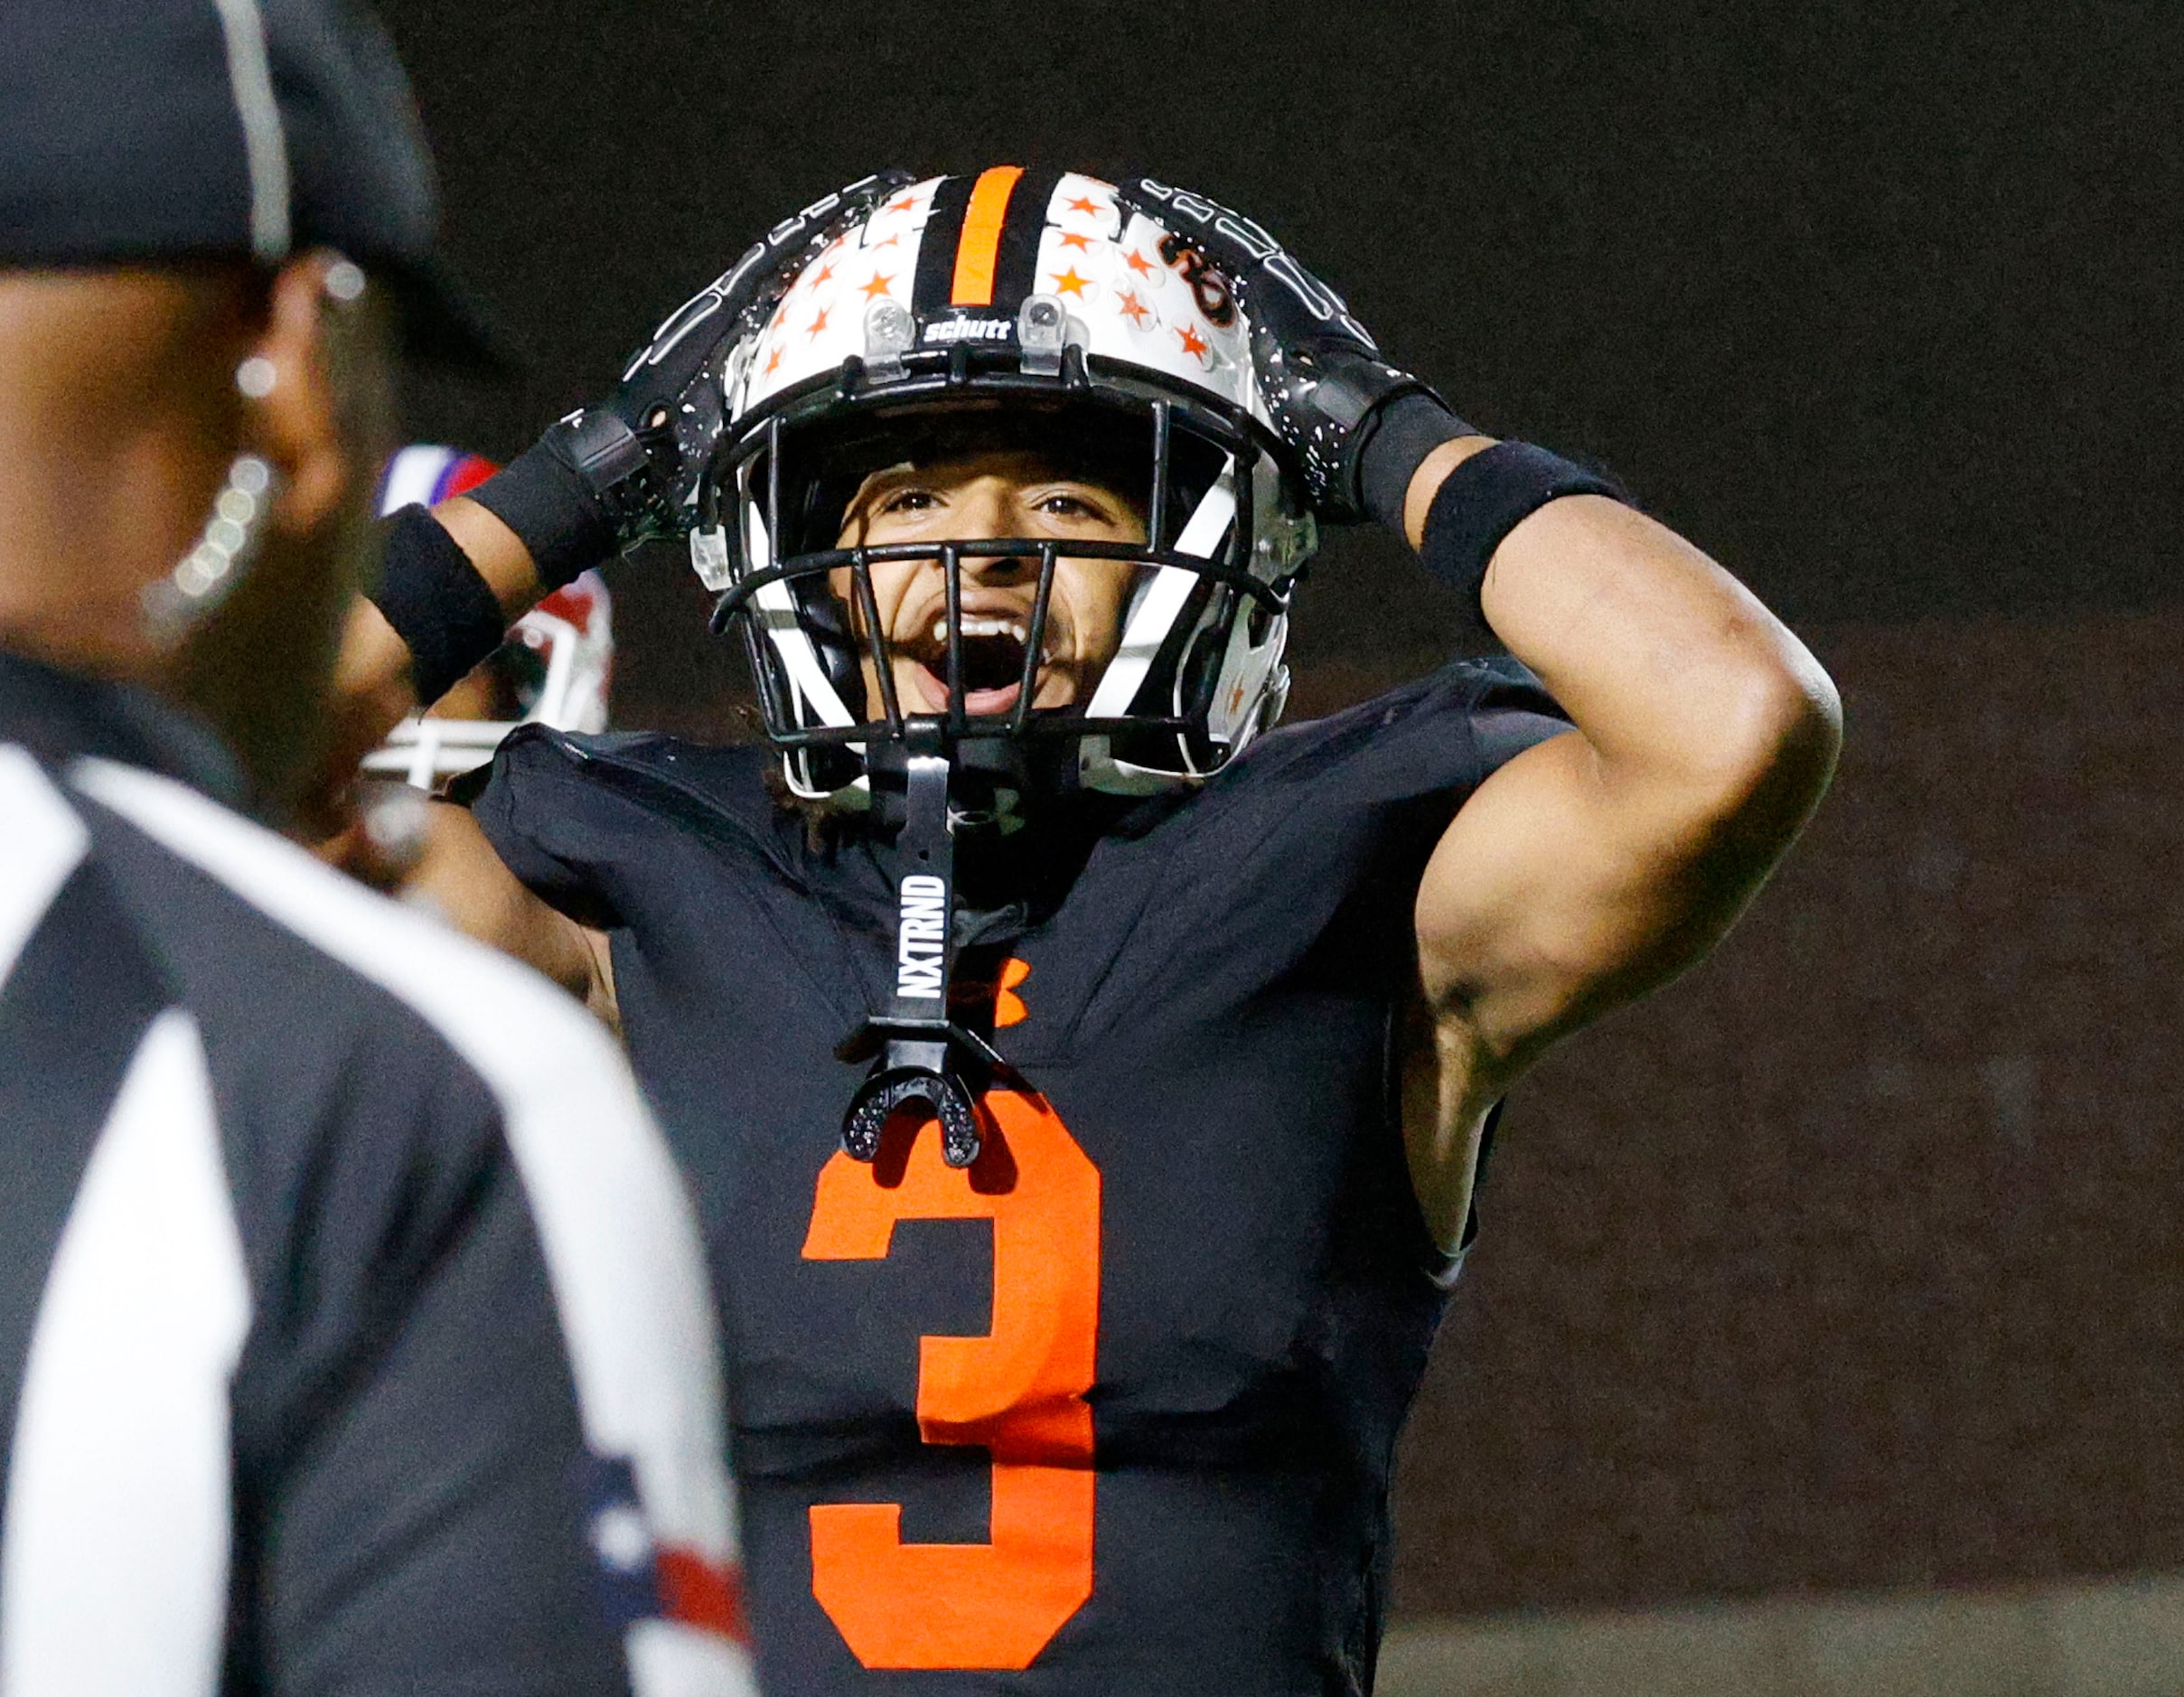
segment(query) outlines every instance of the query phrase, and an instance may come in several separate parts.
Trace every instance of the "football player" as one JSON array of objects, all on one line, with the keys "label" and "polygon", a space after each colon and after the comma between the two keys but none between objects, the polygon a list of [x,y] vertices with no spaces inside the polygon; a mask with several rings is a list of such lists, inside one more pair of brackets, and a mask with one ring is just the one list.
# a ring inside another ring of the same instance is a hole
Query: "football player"
[{"label": "football player", "polygon": [[[751,662],[771,749],[520,729],[469,793],[537,960],[620,1008],[632,1054],[697,1185],[725,1300],[761,1672],[776,1693],[929,1692],[1351,1692],[1370,1687],[1385,1595],[1392,1449],[1470,1231],[1477,1165],[1497,1103],[1551,1041],[1690,967],[1730,925],[1820,797],[1840,735],[1832,686],[1798,642],[1724,571],[1595,474],[1532,445],[1489,439],[1381,354],[1336,295],[1247,218],[1169,185],[994,168],[971,176],[871,178],[791,218],[663,325],[605,403],[573,415],[473,495],[397,518],[380,601],[386,663],[405,660],[430,700],[539,593],[641,539],[680,533]],[[1462,661],[1333,718],[1279,732],[1287,615],[1319,523],[1391,526],[1481,612],[1520,664]],[[1421,1112],[1402,1114],[1405,1062],[1429,1071]]]}]

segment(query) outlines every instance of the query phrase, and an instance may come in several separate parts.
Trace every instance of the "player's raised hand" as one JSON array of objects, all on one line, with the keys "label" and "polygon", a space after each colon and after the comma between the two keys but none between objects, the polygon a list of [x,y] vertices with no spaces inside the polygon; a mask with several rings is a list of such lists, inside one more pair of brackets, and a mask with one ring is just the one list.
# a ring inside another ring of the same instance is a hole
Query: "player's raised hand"
[{"label": "player's raised hand", "polygon": [[558,420],[534,445],[471,497],[502,520],[528,547],[542,584],[550,587],[641,541],[689,530],[692,495],[723,426],[722,361],[739,333],[764,318],[795,273],[794,258],[813,253],[877,202],[914,180],[912,173],[893,169],[861,180],[811,204],[772,230],[729,269],[670,315],[626,366],[620,382],[605,399]]},{"label": "player's raised hand", "polygon": [[1141,177],[1124,184],[1122,195],[1184,236],[1233,282],[1251,323],[1263,392],[1275,423],[1300,460],[1316,515],[1327,523],[1354,523],[1374,516],[1397,526],[1411,473],[1439,442],[1471,432],[1422,380],[1383,360],[1375,342],[1336,292],[1305,267],[1257,222],[1203,195]]},{"label": "player's raised hand", "polygon": [[795,275],[797,256],[811,257],[882,201],[915,181],[914,173],[895,168],[866,178],[828,195],[773,228],[743,254],[736,264],[672,314],[629,363],[618,386],[601,409],[626,426],[643,445],[652,473],[650,502],[641,517],[651,534],[688,530],[690,498],[723,427],[721,364],[734,341],[763,322]]}]

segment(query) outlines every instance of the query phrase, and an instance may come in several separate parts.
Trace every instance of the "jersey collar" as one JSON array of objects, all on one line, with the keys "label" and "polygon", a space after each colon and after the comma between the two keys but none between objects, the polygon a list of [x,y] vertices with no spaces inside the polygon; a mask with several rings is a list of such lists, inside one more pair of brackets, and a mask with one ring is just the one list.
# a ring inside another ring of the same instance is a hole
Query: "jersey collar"
[{"label": "jersey collar", "polygon": [[0,742],[19,743],[42,757],[58,761],[90,755],[155,771],[180,781],[232,809],[246,810],[249,788],[235,758],[208,726],[137,687],[86,678],[0,648]]}]

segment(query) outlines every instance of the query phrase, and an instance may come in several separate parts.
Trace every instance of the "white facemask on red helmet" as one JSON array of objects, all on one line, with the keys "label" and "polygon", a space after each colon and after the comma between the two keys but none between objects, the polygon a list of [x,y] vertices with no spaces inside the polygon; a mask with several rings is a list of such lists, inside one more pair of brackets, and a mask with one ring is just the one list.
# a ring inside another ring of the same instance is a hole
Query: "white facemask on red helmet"
[{"label": "white facemask on red helmet", "polygon": [[[782,268],[778,297],[743,328],[723,364],[725,431],[698,497],[692,564],[720,599],[715,627],[741,623],[765,723],[795,792],[816,799],[863,786],[871,764],[913,733],[893,689],[891,642],[829,586],[845,567],[860,606],[872,607],[868,551],[837,547],[839,519],[861,474],[905,457],[898,445],[980,428],[990,438],[1098,442],[1109,464],[1127,463],[1148,519],[1143,545],[990,539],[925,549],[956,580],[998,557],[1040,561],[1008,712],[969,714],[960,639],[950,643],[949,710],[915,732],[956,749],[1014,745],[1019,759],[1082,787],[1135,794],[1194,783],[1219,769],[1279,714],[1289,681],[1282,660],[1290,594],[1317,542],[1303,490],[1262,398],[1249,315],[1224,277],[1158,215],[1099,179],[1004,167],[909,184]],[[1044,612],[1061,549],[1072,557],[1128,560],[1137,570],[1113,657],[1068,708],[1035,710]],[[867,676],[880,678],[883,701],[867,700]]]},{"label": "white facemask on red helmet", "polygon": [[[479,668],[490,683],[494,709],[488,718],[464,718],[439,712],[407,718],[361,764],[366,774],[403,780],[427,791],[485,764],[510,732],[521,723],[539,723],[574,733],[605,729],[614,651],[611,599],[598,574],[588,571],[537,604],[510,632],[509,640]],[[498,468],[491,461],[448,447],[414,445],[393,455],[382,474],[377,510],[385,516],[411,504],[432,505],[478,486]]]}]

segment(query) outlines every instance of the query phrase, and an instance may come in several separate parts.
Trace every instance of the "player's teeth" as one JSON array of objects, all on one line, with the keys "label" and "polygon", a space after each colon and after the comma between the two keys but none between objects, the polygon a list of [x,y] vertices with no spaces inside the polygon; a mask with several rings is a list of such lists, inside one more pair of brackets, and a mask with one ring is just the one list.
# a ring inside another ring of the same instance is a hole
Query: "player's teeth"
[{"label": "player's teeth", "polygon": [[[966,615],[961,622],[962,634],[967,638],[1008,635],[1020,642],[1027,642],[1027,628],[1024,621],[986,616]],[[944,644],[948,635],[947,620],[942,616],[935,620],[932,629],[932,640],[937,644]]]}]

